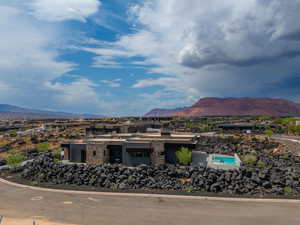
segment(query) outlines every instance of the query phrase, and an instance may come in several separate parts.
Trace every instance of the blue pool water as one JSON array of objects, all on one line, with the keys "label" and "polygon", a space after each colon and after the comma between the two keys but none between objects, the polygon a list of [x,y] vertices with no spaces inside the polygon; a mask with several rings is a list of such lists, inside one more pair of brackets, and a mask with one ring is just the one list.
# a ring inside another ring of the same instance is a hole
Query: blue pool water
[{"label": "blue pool water", "polygon": [[213,163],[223,164],[226,165],[230,165],[234,166],[238,164],[237,163],[235,157],[231,157],[219,156],[214,156],[213,159]]}]

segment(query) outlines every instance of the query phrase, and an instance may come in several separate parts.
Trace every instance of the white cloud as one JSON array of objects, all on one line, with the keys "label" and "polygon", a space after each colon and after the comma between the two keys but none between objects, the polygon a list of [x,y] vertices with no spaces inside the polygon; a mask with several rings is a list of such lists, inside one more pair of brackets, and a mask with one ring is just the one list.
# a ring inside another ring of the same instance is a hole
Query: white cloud
[{"label": "white cloud", "polygon": [[228,0],[224,1],[214,0],[209,1],[201,0],[178,1],[174,0],[147,0],[131,8],[130,15],[135,32],[129,35],[124,35],[116,42],[111,50],[94,49],[94,53],[100,54],[104,57],[109,55],[110,61],[117,60],[122,57],[142,56],[149,65],[154,65],[149,71],[153,73],[160,73],[165,75],[158,78],[147,78],[137,81],[133,88],[141,88],[153,86],[163,86],[164,90],[181,93],[187,104],[200,97],[211,96],[237,96],[258,95],[264,91],[271,83],[275,84],[288,77],[295,76],[300,69],[300,24],[294,21],[299,21],[300,0],[283,1],[277,0],[264,1],[256,0],[241,1],[237,0]]},{"label": "white cloud", "polygon": [[115,87],[120,87],[121,85],[121,83],[119,83],[123,80],[121,79],[115,79],[111,81],[109,80],[101,80],[101,83],[108,85],[110,87],[117,88]]},{"label": "white cloud", "polygon": [[32,0],[32,4],[31,2],[30,5],[33,11],[34,16],[41,20],[50,21],[76,20],[85,22],[86,18],[96,13],[100,5],[101,4],[99,0]]},{"label": "white cloud", "polygon": [[[221,2],[217,0],[208,1],[190,0],[189,3],[170,0],[163,1],[159,0],[154,0],[135,7],[133,11],[137,21],[144,27],[134,35],[123,37],[120,44],[139,54],[143,54],[149,57],[157,57],[156,52],[163,53],[165,49],[168,56],[176,62],[185,66],[193,68],[197,68],[209,65],[221,64],[240,65],[255,64],[261,61],[275,58],[296,49],[300,48],[296,43],[279,39],[289,34],[293,29],[293,33],[300,31],[300,26],[295,23],[284,23],[288,21],[296,20],[298,16],[296,13],[289,14],[291,9],[299,9],[300,5],[299,1],[295,0],[286,2],[273,0],[268,2],[264,1],[252,0],[244,1],[230,0]],[[296,24],[291,27],[285,24]]]},{"label": "white cloud", "polygon": [[[77,47],[78,48],[77,49],[81,50],[85,51],[99,55],[103,55],[109,57],[130,57],[135,55],[132,52],[126,51],[122,49],[108,48],[95,48],[81,47]],[[76,47],[73,48],[75,48],[76,49]]]},{"label": "white cloud", "polygon": [[98,57],[94,57],[93,62],[93,67],[98,68],[122,68],[122,64],[118,62],[110,57],[102,56],[96,56]]},{"label": "white cloud", "polygon": [[0,81],[0,93],[3,92],[11,92],[15,89],[12,88],[8,85],[3,82]]},{"label": "white cloud", "polygon": [[[126,67],[129,68],[144,68],[144,67],[149,65],[149,62],[145,61],[144,62],[142,58],[140,61],[136,61],[133,57],[138,56],[143,56],[136,53],[137,52],[130,51],[121,46],[117,43],[109,42],[99,42],[100,47],[85,47],[69,46],[69,49],[84,51],[95,54],[96,55],[93,59],[93,61],[92,66],[96,68],[115,68],[113,69]],[[129,60],[120,63],[119,59],[123,59],[126,58]],[[81,44],[85,44],[87,43],[83,43]]]},{"label": "white cloud", "polygon": [[32,21],[20,10],[10,7],[0,6],[0,25],[1,29],[0,42],[0,61],[1,81],[12,86],[18,86],[18,85],[42,83],[48,80],[54,79],[65,73],[69,72],[73,69],[74,65],[68,62],[60,62],[56,60],[58,53],[54,50],[50,50],[47,46],[54,43],[58,37],[55,32],[51,32],[51,28],[46,26],[41,28],[37,25],[33,25]]},{"label": "white cloud", "polygon": [[97,102],[98,100],[98,96],[93,87],[97,87],[98,85],[87,79],[83,78],[81,78],[69,83],[62,83],[56,82],[50,83],[52,82],[47,82],[46,86],[50,89],[55,91],[55,95],[56,101],[57,102],[61,104],[67,104],[74,105],[75,101],[77,105],[88,104],[93,104]]},{"label": "white cloud", "polygon": [[140,99],[139,101],[142,102],[147,102],[144,113],[153,109],[153,107],[158,108],[174,108],[179,106],[177,105],[185,106],[186,102],[182,100],[182,96],[178,92],[172,91],[159,90],[151,93],[144,93],[139,95]]},{"label": "white cloud", "polygon": [[97,99],[97,95],[94,89],[95,85],[90,81],[77,76],[68,76],[75,81],[64,83],[55,82],[56,79],[61,78],[65,74],[72,71],[76,66],[75,64],[58,60],[59,54],[55,47],[55,43],[59,42],[61,38],[58,30],[54,30],[47,25],[38,23],[20,9],[6,6],[0,6],[0,25],[1,29],[0,42],[0,102],[2,102],[34,108],[49,108],[70,111],[78,111],[87,112],[87,106],[92,105],[94,111],[98,103]]},{"label": "white cloud", "polygon": [[[33,108],[82,113],[91,112],[107,115],[137,114],[137,105],[131,104],[127,104],[125,100],[119,101],[119,96],[114,96],[110,93],[98,89],[100,85],[95,83],[81,75],[70,73],[78,66],[73,63],[59,60],[60,55],[58,46],[64,39],[63,35],[58,24],[53,25],[36,20],[22,9],[11,6],[4,6],[0,4],[0,26],[1,30],[0,41],[0,102]],[[121,85],[122,79],[115,79],[106,84],[116,87]],[[90,44],[103,45],[109,44],[90,39],[86,41]]]}]

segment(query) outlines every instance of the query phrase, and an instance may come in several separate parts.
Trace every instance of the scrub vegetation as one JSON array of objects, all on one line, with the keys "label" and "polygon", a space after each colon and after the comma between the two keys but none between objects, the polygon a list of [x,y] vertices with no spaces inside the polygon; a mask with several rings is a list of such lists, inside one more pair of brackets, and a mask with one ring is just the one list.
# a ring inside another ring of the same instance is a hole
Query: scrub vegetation
[{"label": "scrub vegetation", "polygon": [[179,164],[186,166],[190,164],[192,159],[192,153],[188,148],[182,147],[176,152],[177,161],[178,159]]},{"label": "scrub vegetation", "polygon": [[6,161],[7,159],[7,163],[12,171],[16,171],[21,164],[25,159],[25,158],[22,154],[15,152],[17,151],[11,150],[13,151],[10,151],[8,155]]}]

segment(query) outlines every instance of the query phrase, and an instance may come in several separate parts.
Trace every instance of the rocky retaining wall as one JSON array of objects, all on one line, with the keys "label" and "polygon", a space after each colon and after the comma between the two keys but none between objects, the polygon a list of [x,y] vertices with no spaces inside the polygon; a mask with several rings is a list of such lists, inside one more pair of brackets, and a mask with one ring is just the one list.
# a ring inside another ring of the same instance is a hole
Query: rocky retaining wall
[{"label": "rocky retaining wall", "polygon": [[[104,188],[109,188],[114,190],[119,189],[170,190],[191,192],[192,191],[218,192],[243,195],[300,195],[300,172],[299,167],[300,159],[288,158],[284,156],[278,156],[277,160],[270,167],[262,169],[246,167],[242,167],[238,170],[231,170],[227,171],[214,169],[203,167],[179,167],[163,165],[154,167],[143,165],[134,168],[117,165],[66,165],[59,163],[54,163],[52,156],[48,153],[37,157],[34,161],[27,164],[22,174],[23,178],[34,181],[68,185],[70,184],[96,186]],[[286,161],[291,161],[293,166],[288,166],[291,165]]]}]

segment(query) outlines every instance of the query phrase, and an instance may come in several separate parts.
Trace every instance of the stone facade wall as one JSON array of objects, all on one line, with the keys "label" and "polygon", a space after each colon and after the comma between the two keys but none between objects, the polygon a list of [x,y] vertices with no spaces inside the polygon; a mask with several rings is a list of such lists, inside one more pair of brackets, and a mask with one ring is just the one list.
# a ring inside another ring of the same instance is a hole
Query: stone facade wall
[{"label": "stone facade wall", "polygon": [[152,164],[165,164],[165,159],[164,150],[165,152],[164,146],[164,142],[152,142],[153,151],[150,156],[150,157]]},{"label": "stone facade wall", "polygon": [[107,145],[103,143],[99,143],[95,144],[96,143],[90,143],[92,144],[87,144],[86,157],[86,162],[89,164],[103,164],[108,162],[109,158],[109,153],[107,149]]},{"label": "stone facade wall", "polygon": [[70,154],[69,156],[70,151],[69,148],[65,147],[63,148],[62,149],[64,153],[64,160],[70,160]]}]

